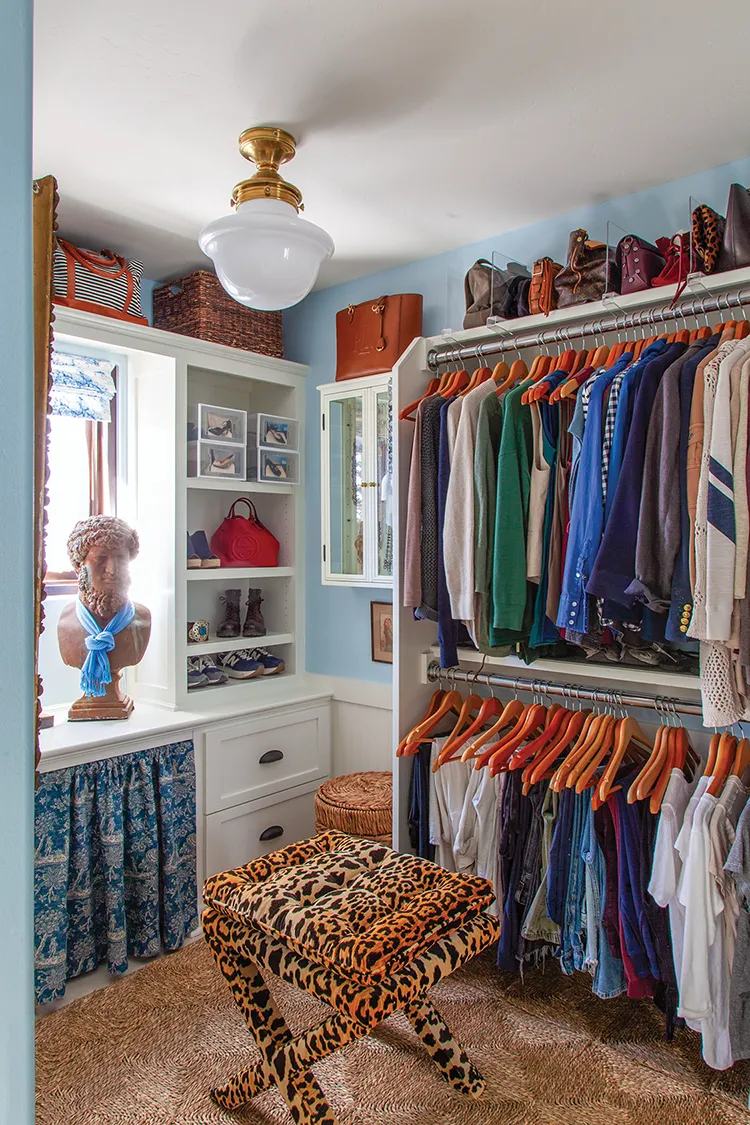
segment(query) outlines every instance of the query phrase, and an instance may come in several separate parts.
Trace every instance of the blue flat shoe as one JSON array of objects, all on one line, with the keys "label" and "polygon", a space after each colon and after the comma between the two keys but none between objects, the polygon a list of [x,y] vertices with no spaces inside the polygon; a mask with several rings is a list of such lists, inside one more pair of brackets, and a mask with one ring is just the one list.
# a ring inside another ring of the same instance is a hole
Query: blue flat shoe
[{"label": "blue flat shoe", "polygon": [[195,551],[199,559],[199,564],[201,568],[216,568],[221,566],[219,558],[211,552],[205,531],[199,530],[190,536]]}]

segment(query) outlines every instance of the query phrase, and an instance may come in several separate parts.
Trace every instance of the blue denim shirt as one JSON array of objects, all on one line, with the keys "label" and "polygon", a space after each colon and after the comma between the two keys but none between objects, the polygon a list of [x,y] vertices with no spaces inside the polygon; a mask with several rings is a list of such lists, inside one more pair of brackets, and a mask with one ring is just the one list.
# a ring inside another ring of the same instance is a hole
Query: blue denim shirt
[{"label": "blue denim shirt", "polygon": [[578,469],[578,477],[572,501],[569,534],[559,607],[556,622],[558,627],[584,634],[588,632],[588,599],[585,594],[585,586],[599,547],[604,521],[604,512],[602,500],[602,433],[604,396],[615,376],[625,369],[630,361],[629,356],[597,375],[590,393]]},{"label": "blue denim shirt", "polygon": [[632,417],[633,403],[639,380],[648,362],[663,352],[667,345],[665,340],[659,339],[645,349],[639,358],[625,373],[622,381],[616,415],[610,460],[605,506],[605,522],[609,517],[622,465],[627,437]]},{"label": "blue denim shirt", "polygon": [[592,991],[600,998],[607,999],[623,994],[628,990],[622,960],[613,955],[602,921],[602,917],[606,896],[606,869],[605,860],[596,835],[593,809],[589,802],[581,849],[582,858],[586,866],[586,924],[587,940],[585,969],[593,974]]}]

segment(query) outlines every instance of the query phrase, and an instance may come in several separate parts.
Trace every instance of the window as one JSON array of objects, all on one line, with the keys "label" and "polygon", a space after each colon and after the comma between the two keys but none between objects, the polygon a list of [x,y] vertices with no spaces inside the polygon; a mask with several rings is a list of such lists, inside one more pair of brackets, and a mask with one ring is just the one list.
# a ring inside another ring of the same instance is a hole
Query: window
[{"label": "window", "polygon": [[[48,499],[45,541],[46,561],[45,587],[48,594],[74,593],[77,588],[77,579],[71,567],[66,544],[69,535],[76,521],[95,515],[116,514],[116,398],[106,402],[106,414],[112,421],[101,419],[104,408],[80,411],[80,396],[76,401],[76,410],[68,412],[62,399],[66,391],[56,382],[53,387],[52,404],[53,412],[49,418],[48,461]],[[116,390],[116,375],[112,374],[112,391]],[[98,419],[80,415],[99,414]],[[53,380],[56,374],[53,361]]]}]

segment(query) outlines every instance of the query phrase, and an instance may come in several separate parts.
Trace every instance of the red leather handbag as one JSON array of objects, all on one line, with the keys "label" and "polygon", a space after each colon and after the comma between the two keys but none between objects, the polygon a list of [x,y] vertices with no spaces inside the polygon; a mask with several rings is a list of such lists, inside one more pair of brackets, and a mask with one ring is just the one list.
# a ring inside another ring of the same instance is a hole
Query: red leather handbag
[{"label": "red leather handbag", "polygon": [[666,264],[659,274],[652,281],[652,287],[658,287],[674,284],[678,285],[672,304],[676,301],[684,290],[690,270],[690,235],[686,233],[678,233],[670,239],[660,237],[657,241],[656,246],[665,259]]},{"label": "red leather handbag", "polygon": [[[258,518],[255,508],[251,501],[244,497],[235,501],[230,508],[227,516],[211,538],[210,549],[218,557],[223,567],[277,567],[280,543]],[[246,503],[251,511],[249,516],[237,515],[235,510],[238,503]]]}]

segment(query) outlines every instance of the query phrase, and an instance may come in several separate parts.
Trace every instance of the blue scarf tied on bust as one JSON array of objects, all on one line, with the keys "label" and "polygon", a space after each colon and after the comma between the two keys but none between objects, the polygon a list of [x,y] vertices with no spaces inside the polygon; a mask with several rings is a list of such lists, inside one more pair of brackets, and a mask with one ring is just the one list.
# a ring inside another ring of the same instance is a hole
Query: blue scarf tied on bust
[{"label": "blue scarf tied on bust", "polygon": [[107,686],[112,679],[109,656],[115,645],[115,635],[131,624],[135,615],[135,607],[129,599],[102,630],[94,617],[79,598],[75,601],[77,619],[87,633],[84,644],[89,652],[81,670],[80,687],[83,693],[90,696],[100,697],[105,695]]}]

